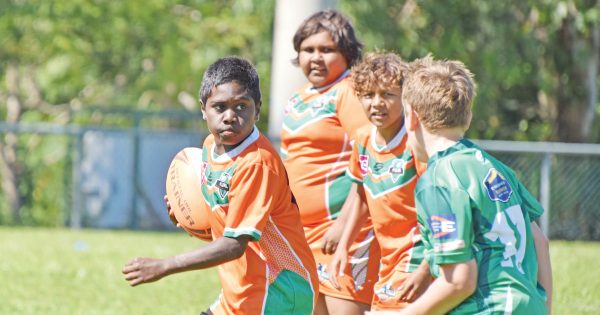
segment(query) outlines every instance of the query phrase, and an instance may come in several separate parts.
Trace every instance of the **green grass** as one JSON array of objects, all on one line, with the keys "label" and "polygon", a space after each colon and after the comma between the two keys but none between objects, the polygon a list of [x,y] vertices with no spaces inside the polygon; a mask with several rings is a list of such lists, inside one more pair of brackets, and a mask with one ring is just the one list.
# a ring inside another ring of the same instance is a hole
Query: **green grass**
[{"label": "green grass", "polygon": [[[121,273],[122,266],[130,259],[136,256],[165,257],[199,246],[203,243],[189,237],[184,233],[169,233],[83,230],[11,228],[1,227],[0,232],[0,314],[58,314],[62,315],[77,314],[196,314],[205,309],[216,299],[220,287],[215,269],[173,275],[157,282],[133,288],[128,286]],[[554,301],[553,314],[600,314],[600,243],[552,241],[551,248],[554,279]]]},{"label": "green grass", "polygon": [[88,230],[76,231],[57,229],[34,229],[0,228],[0,314],[55,314],[59,315],[78,314],[112,314],[197,314],[208,307],[218,296],[220,286],[215,269],[184,273],[171,276],[154,283],[142,285],[134,288],[128,286],[120,270],[128,260],[136,256],[165,257],[194,248],[203,243],[182,233],[162,233]]}]

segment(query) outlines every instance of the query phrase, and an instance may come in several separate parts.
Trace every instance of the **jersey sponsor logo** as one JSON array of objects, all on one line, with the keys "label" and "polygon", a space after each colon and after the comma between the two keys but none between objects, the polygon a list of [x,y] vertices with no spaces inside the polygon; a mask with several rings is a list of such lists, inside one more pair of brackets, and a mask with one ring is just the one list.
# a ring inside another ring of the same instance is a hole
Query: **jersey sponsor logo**
[{"label": "jersey sponsor logo", "polygon": [[360,154],[359,157],[360,170],[362,175],[365,176],[368,174],[368,167],[369,157],[368,155]]},{"label": "jersey sponsor logo", "polygon": [[408,163],[403,159],[395,159],[392,163],[388,171],[390,174],[394,183],[396,183],[400,177],[404,174],[406,165]]},{"label": "jersey sponsor logo", "polygon": [[379,173],[384,166],[384,164],[380,162],[376,162],[373,166],[373,168],[374,172]]},{"label": "jersey sponsor logo", "polygon": [[321,281],[328,281],[330,277],[327,271],[326,272],[327,266],[320,263],[318,263],[317,266],[317,274]]},{"label": "jersey sponsor logo", "polygon": [[396,296],[396,291],[392,286],[390,283],[387,283],[384,285],[375,292],[381,301],[385,301]]},{"label": "jersey sponsor logo", "polygon": [[429,220],[429,224],[434,238],[439,239],[447,239],[456,238],[458,233],[456,227],[456,218],[454,214],[440,214],[436,215],[432,215]]},{"label": "jersey sponsor logo", "polygon": [[217,181],[216,180],[215,186],[218,190],[219,195],[222,199],[226,197],[230,188],[230,184],[231,175],[227,173],[222,173]]},{"label": "jersey sponsor logo", "polygon": [[331,117],[336,115],[336,110],[337,90],[335,90],[307,102],[303,102],[299,94],[294,95],[288,102],[284,111],[285,115],[283,121],[283,129],[290,133],[295,133],[307,126],[311,124],[326,118]]},{"label": "jersey sponsor logo", "polygon": [[487,192],[489,198],[494,201],[508,202],[513,191],[509,183],[503,175],[498,172],[495,168],[491,168],[488,172],[483,182]]}]

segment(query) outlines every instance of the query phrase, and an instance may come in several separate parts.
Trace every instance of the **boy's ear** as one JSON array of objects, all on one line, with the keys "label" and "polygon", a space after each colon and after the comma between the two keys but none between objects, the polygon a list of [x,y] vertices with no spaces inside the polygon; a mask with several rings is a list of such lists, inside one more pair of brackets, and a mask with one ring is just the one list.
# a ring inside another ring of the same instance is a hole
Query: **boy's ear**
[{"label": "boy's ear", "polygon": [[256,110],[255,117],[255,121],[259,121],[260,115],[260,113],[262,102],[261,100],[257,105],[256,103]]},{"label": "boy's ear", "polygon": [[201,100],[199,100],[199,102],[201,109],[202,117],[205,121],[207,119],[206,117],[205,106]]},{"label": "boy's ear", "polygon": [[418,127],[419,122],[419,118],[416,112],[410,107],[409,106],[405,112],[405,120],[406,128],[411,131],[415,131]]}]

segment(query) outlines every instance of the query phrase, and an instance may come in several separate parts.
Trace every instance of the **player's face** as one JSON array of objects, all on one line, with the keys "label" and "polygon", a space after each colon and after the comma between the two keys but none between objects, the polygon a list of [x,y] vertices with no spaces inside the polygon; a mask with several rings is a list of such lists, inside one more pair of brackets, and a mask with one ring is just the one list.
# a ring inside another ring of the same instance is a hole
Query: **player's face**
[{"label": "player's face", "polygon": [[255,104],[254,100],[244,87],[234,80],[214,87],[202,108],[202,110],[206,118],[209,131],[214,135],[217,153],[222,154],[234,148],[246,138],[252,131],[259,114],[260,104]]},{"label": "player's face", "polygon": [[391,87],[378,87],[359,96],[359,99],[368,118],[373,125],[377,128],[379,133],[387,140],[389,140],[395,136],[401,128],[403,124],[403,110],[401,98],[401,89],[398,85]]},{"label": "player's face", "polygon": [[323,87],[335,81],[348,67],[346,59],[338,49],[328,32],[324,31],[310,36],[301,42],[298,58],[300,67],[309,81],[316,87]]},{"label": "player's face", "polygon": [[416,159],[422,162],[427,162],[429,157],[423,145],[423,136],[420,130],[421,126],[419,124],[418,117],[407,102],[404,101],[403,104],[404,112],[404,116],[407,134],[407,145],[415,156]]}]

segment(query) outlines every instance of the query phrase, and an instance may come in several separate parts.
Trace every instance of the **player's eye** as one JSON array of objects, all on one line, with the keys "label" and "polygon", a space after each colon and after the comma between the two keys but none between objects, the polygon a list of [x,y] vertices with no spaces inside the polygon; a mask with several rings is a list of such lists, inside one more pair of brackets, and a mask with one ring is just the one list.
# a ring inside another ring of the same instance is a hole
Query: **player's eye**
[{"label": "player's eye", "polygon": [[370,92],[369,92],[362,94],[362,96],[361,97],[365,99],[372,99],[374,95],[374,93]]}]

